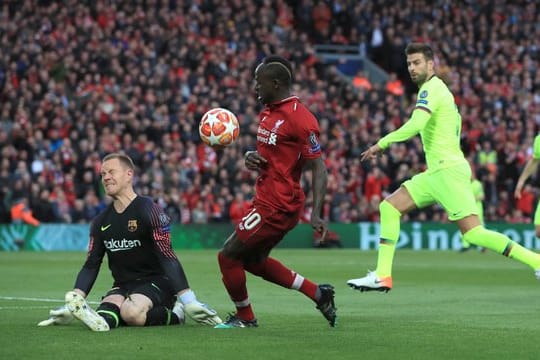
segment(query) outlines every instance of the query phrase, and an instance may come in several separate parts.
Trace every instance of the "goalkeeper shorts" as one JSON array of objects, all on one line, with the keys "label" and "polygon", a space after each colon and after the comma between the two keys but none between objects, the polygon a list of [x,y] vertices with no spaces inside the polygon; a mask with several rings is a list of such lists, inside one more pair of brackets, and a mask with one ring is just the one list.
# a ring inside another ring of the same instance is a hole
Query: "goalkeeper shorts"
[{"label": "goalkeeper shorts", "polygon": [[102,299],[110,295],[121,295],[126,298],[132,294],[141,294],[149,298],[152,302],[154,307],[160,306],[164,306],[168,308],[172,308],[176,300],[176,295],[168,279],[164,276],[156,276],[154,277],[146,278],[120,284],[115,283],[113,288],[107,292],[107,293]]}]

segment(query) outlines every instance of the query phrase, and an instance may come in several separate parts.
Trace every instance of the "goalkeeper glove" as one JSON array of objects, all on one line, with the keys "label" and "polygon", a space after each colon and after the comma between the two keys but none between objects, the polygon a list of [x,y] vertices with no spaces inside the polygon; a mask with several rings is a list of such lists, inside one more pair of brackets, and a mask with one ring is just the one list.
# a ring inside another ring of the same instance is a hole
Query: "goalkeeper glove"
[{"label": "goalkeeper glove", "polygon": [[42,321],[37,324],[38,326],[61,325],[66,325],[70,323],[73,319],[73,315],[71,313],[68,309],[66,305],[64,305],[57,308],[50,310],[49,313],[50,317],[47,319]]},{"label": "goalkeeper glove", "polygon": [[188,315],[192,319],[197,322],[201,324],[214,326],[223,322],[215,310],[211,308],[206,304],[200,302],[196,300],[187,304],[184,304],[184,313]]}]

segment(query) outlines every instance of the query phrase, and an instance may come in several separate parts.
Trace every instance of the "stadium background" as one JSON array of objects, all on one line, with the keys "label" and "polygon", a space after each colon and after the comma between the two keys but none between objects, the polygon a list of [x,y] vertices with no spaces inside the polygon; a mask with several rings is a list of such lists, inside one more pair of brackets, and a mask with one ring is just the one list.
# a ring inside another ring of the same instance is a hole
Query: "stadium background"
[{"label": "stadium background", "polygon": [[[81,229],[77,236],[63,236],[62,241],[86,243],[88,221],[106,202],[98,185],[96,164],[104,153],[124,149],[135,158],[139,171],[137,189],[161,202],[181,228],[210,227],[201,220],[231,229],[227,206],[234,196],[249,198],[253,177],[242,169],[242,152],[253,147],[257,106],[251,92],[252,67],[265,54],[275,52],[291,57],[298,73],[296,91],[319,117],[325,136],[323,144],[330,174],[330,188],[325,214],[334,229],[367,227],[368,241],[376,236],[377,201],[400,182],[423,168],[418,139],[394,148],[376,170],[358,162],[358,154],[381,134],[399,125],[410,114],[414,90],[404,73],[403,44],[412,39],[431,41],[438,53],[437,63],[450,81],[464,119],[463,148],[485,184],[488,225],[518,229],[514,234],[531,234],[530,213],[538,195],[538,177],[533,177],[524,203],[515,204],[511,196],[517,175],[530,153],[532,138],[539,130],[539,8],[535,1],[472,0],[460,1],[279,0],[87,1],[0,0],[0,153],[0,241],[48,230],[48,236],[62,236],[65,228]],[[106,334],[91,334],[81,323],[43,328],[35,326],[52,307],[63,304],[63,291],[70,288],[84,258],[84,252],[0,252],[0,359],[80,358],[151,359],[243,359],[257,355],[269,359],[453,359],[538,359],[540,347],[534,336],[540,332],[538,288],[529,268],[494,253],[441,251],[400,251],[395,264],[395,289],[388,294],[361,294],[346,287],[346,279],[364,274],[377,258],[375,250],[275,249],[276,257],[313,279],[336,285],[339,327],[329,328],[308,300],[255,278],[248,283],[261,325],[256,331],[218,331],[189,322],[183,327],[121,328]],[[205,108],[216,105],[227,106],[240,115],[243,136],[236,146],[218,155],[199,145],[195,124]],[[178,252],[198,295],[224,315],[232,308],[222,285],[214,249]],[[402,226],[414,243],[417,225],[456,231],[438,208],[412,214]],[[41,226],[9,222],[10,207],[25,197]],[[110,287],[110,274],[103,268],[89,299],[94,305]],[[383,79],[395,72],[402,83],[391,81],[388,93]],[[353,77],[359,65],[366,71],[371,89],[365,79]],[[344,53],[322,54],[319,49],[332,49],[345,45]],[[382,76],[366,59],[386,70]],[[31,244],[13,242],[14,250]]]},{"label": "stadium background", "polygon": [[[532,139],[540,130],[540,82],[539,61],[540,9],[534,1],[278,1],[27,1],[0,1],[0,223],[13,223],[10,210],[23,200],[40,224],[86,224],[108,203],[99,184],[99,159],[106,153],[123,150],[133,158],[138,168],[136,191],[154,198],[178,224],[230,223],[252,195],[254,175],[244,170],[242,153],[255,147],[256,115],[260,107],[252,94],[252,75],[255,64],[264,56],[275,52],[290,58],[294,65],[297,79],[294,90],[320,119],[321,138],[329,174],[328,194],[323,216],[334,225],[378,221],[378,202],[406,179],[425,168],[418,138],[393,147],[378,165],[358,162],[359,153],[383,134],[401,125],[413,108],[415,89],[408,79],[403,49],[410,40],[428,41],[435,47],[438,73],[450,84],[463,117],[462,146],[485,190],[485,211],[487,223],[530,224],[538,194],[536,175],[517,203],[512,195],[518,175],[531,153]],[[197,122],[206,109],[217,106],[229,108],[239,116],[242,134],[236,145],[217,153],[199,142]],[[437,206],[410,214],[403,220],[447,222],[444,212]],[[304,220],[309,217],[310,201],[308,197]],[[303,186],[309,191],[310,178],[304,177]]]}]

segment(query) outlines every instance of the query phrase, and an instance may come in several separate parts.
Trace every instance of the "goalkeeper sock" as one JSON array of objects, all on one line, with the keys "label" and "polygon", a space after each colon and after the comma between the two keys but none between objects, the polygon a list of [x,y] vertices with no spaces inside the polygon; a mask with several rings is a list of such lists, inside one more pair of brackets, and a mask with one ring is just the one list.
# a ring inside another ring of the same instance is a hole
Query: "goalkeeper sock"
[{"label": "goalkeeper sock", "polygon": [[255,264],[250,264],[245,266],[245,269],[251,273],[273,283],[289,289],[294,289],[298,290],[316,302],[316,295],[318,286],[314,283],[293,271],[274,258],[268,257],[263,262]]},{"label": "goalkeeper sock", "polygon": [[246,276],[242,262],[228,257],[221,252],[218,252],[218,261],[222,275],[222,281],[231,299],[235,304],[237,311],[237,316],[244,320],[252,320],[255,318],[248,296],[246,284]]},{"label": "goalkeeper sock", "polygon": [[146,314],[146,320],[144,326],[172,325],[179,324],[179,320],[177,315],[175,314],[169,309],[163,306],[159,306],[151,308]]},{"label": "goalkeeper sock", "polygon": [[393,260],[397,241],[399,239],[400,227],[400,221],[401,213],[392,205],[388,201],[384,200],[379,204],[380,214],[380,237],[378,254],[377,267],[375,272],[380,278],[384,277],[391,276]]},{"label": "goalkeeper sock", "polygon": [[96,311],[101,317],[105,319],[110,329],[116,328],[120,326],[121,322],[120,312],[120,308],[115,304],[108,302],[102,302],[99,306]]},{"label": "goalkeeper sock", "polygon": [[467,241],[478,246],[484,247],[503,255],[517,260],[529,266],[533,269],[536,270],[540,268],[540,255],[529,250],[520,245],[501,233],[489,230],[480,225],[470,230],[463,235],[463,238]]}]

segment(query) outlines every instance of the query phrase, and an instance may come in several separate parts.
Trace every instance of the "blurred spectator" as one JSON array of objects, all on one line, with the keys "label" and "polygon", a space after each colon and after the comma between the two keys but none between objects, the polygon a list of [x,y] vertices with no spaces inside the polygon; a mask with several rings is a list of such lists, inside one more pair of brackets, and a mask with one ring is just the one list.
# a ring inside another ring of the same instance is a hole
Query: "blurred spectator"
[{"label": "blurred spectator", "polygon": [[208,214],[204,208],[204,204],[202,200],[199,200],[196,204],[195,208],[192,210],[191,215],[191,222],[197,224],[204,224],[208,223]]},{"label": "blurred spectator", "polygon": [[84,201],[81,199],[76,199],[75,202],[73,209],[71,210],[70,217],[72,223],[87,223],[88,221],[85,216]]},{"label": "blurred spectator", "polygon": [[405,90],[403,85],[400,79],[398,79],[395,73],[390,73],[385,88],[387,92],[395,96],[402,96],[405,94]]},{"label": "blurred spectator", "polygon": [[330,26],[332,19],[332,12],[324,0],[320,0],[315,2],[312,12],[312,19],[314,34],[314,38],[317,40],[322,41],[331,37],[330,32]]},{"label": "blurred spectator", "polygon": [[359,70],[355,76],[353,78],[352,82],[355,87],[359,89],[363,89],[368,91],[372,89],[372,85],[365,73],[361,70]]},{"label": "blurred spectator", "polygon": [[383,193],[388,193],[387,189],[390,184],[390,180],[381,170],[378,166],[374,166],[368,173],[364,187],[364,195],[368,202],[371,201],[372,197],[377,196],[380,198],[383,197]]},{"label": "blurred spectator", "polygon": [[40,221],[34,217],[28,205],[28,198],[20,198],[15,200],[10,210],[12,223],[23,223],[28,224],[34,226],[40,226]]},{"label": "blurred spectator", "polygon": [[10,210],[7,204],[7,200],[6,197],[7,193],[6,189],[4,187],[0,188],[0,224],[6,224],[11,222],[11,215]]},{"label": "blurred spectator", "polygon": [[530,184],[526,184],[523,189],[521,193],[521,197],[516,200],[515,208],[521,212],[525,217],[530,217],[534,211],[535,199],[535,194]]},{"label": "blurred spectator", "polygon": [[[140,170],[136,186],[143,193],[154,197],[178,222],[189,223],[200,200],[208,221],[227,221],[229,206],[236,189],[252,185],[255,178],[243,166],[242,153],[255,147],[258,103],[250,91],[253,67],[265,54],[280,53],[294,63],[297,87],[293,88],[320,120],[321,140],[332,182],[324,212],[333,221],[353,221],[376,217],[368,178],[372,164],[358,164],[358,155],[376,139],[405,122],[415,103],[416,88],[409,80],[402,50],[409,40],[428,41],[438,50],[437,67],[454,92],[463,120],[462,139],[465,155],[492,176],[481,175],[486,193],[486,213],[489,221],[503,220],[507,213],[498,212],[501,192],[512,189],[534,137],[540,130],[540,51],[534,39],[540,37],[540,7],[534,2],[494,2],[480,6],[476,3],[437,1],[431,7],[418,7],[414,2],[326,1],[256,1],[222,2],[218,8],[186,2],[112,2],[44,1],[11,1],[0,8],[0,179],[6,190],[4,202],[9,210],[13,199],[28,195],[36,217],[42,221],[80,221],[80,200],[84,200],[84,219],[91,219],[107,200],[98,184],[100,158],[109,152],[125,149]],[[340,64],[326,64],[315,56],[314,43],[348,44],[357,47],[392,76],[390,81],[402,82],[395,92],[375,83],[358,87],[339,72]],[[238,115],[242,134],[235,145],[218,153],[199,143],[197,121],[207,109],[217,106],[227,107]],[[417,139],[391,148],[377,165],[390,181],[384,193],[421,170],[426,164]],[[407,215],[413,219],[439,220],[439,210],[428,209]],[[500,208],[508,210],[516,205],[511,198]],[[429,32],[422,32],[417,25],[419,17]],[[43,190],[52,194],[43,200]],[[56,214],[50,217],[49,204]],[[301,182],[308,189],[310,181]]]},{"label": "blurred spectator", "polygon": [[491,141],[486,140],[482,142],[481,148],[478,152],[477,157],[477,165],[481,168],[483,168],[494,174],[497,174],[497,153],[492,147]]},{"label": "blurred spectator", "polygon": [[237,225],[240,222],[242,214],[246,213],[246,211],[251,205],[251,201],[245,199],[244,192],[239,191],[235,193],[234,201],[230,204],[229,211],[229,216],[233,224]]},{"label": "blurred spectator", "polygon": [[53,206],[52,202],[50,200],[50,191],[47,189],[43,189],[39,194],[38,198],[32,201],[33,214],[40,222],[45,223],[52,223],[61,220],[56,217]]}]

